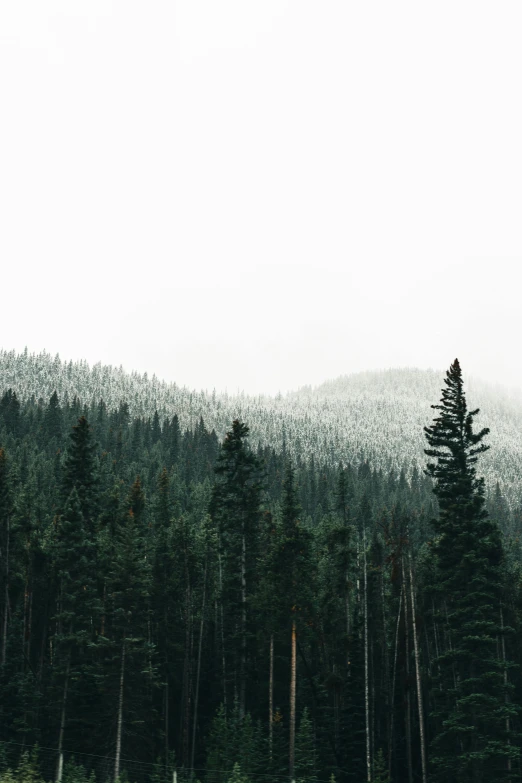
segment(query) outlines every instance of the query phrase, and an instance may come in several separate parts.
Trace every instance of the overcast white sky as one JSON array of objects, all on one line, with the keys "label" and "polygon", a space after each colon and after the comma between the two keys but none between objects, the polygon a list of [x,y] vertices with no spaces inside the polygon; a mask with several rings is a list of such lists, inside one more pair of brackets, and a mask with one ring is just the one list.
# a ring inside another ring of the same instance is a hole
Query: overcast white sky
[{"label": "overcast white sky", "polygon": [[197,388],[274,393],[357,370],[397,366],[446,368],[457,355],[468,372],[522,388],[522,103],[521,2],[382,2],[339,0],[1,0],[0,17],[0,347],[50,351],[63,357],[119,364]]}]

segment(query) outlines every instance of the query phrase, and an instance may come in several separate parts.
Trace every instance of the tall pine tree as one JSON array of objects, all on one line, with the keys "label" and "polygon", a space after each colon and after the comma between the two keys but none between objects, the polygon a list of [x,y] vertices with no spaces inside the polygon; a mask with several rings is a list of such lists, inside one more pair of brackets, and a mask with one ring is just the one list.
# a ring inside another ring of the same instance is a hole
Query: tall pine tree
[{"label": "tall pine tree", "polygon": [[443,629],[446,643],[434,663],[434,672],[439,672],[433,694],[432,727],[433,737],[431,753],[434,780],[446,783],[486,783],[512,780],[518,754],[511,731],[516,709],[509,703],[510,687],[504,675],[508,665],[499,653],[499,639],[506,631],[501,622],[501,599],[503,552],[499,529],[489,518],[485,509],[484,480],[475,474],[478,456],[490,448],[482,442],[489,430],[474,431],[474,418],[480,410],[467,411],[460,364],[456,359],[447,372],[440,405],[431,406],[439,412],[431,426],[424,428],[429,447],[425,452],[433,461],[428,463],[426,472],[434,481],[434,491],[440,507],[439,518],[433,522],[436,535],[433,545],[436,562],[436,583],[433,587],[437,600],[437,619]]}]

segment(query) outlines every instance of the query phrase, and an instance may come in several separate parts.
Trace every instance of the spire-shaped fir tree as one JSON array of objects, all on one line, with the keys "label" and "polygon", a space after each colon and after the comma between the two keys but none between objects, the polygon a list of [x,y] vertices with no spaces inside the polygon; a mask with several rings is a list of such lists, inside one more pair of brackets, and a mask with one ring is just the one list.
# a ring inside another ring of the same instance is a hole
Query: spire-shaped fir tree
[{"label": "spire-shaped fir tree", "polygon": [[439,412],[431,426],[424,428],[429,447],[424,453],[434,461],[428,463],[426,472],[434,481],[434,491],[440,507],[439,519],[434,520],[435,537],[433,547],[436,563],[436,582],[432,587],[438,610],[437,619],[443,630],[446,644],[432,666],[437,681],[433,692],[431,761],[433,770],[432,780],[447,783],[487,783],[513,780],[520,750],[511,729],[517,710],[509,701],[512,689],[505,675],[508,664],[499,653],[499,640],[507,630],[501,624],[503,549],[498,526],[489,519],[485,508],[484,479],[476,476],[476,465],[479,456],[489,448],[483,441],[489,430],[484,428],[476,432],[473,425],[479,409],[468,411],[460,364],[456,359],[447,372],[440,405],[431,406]]}]

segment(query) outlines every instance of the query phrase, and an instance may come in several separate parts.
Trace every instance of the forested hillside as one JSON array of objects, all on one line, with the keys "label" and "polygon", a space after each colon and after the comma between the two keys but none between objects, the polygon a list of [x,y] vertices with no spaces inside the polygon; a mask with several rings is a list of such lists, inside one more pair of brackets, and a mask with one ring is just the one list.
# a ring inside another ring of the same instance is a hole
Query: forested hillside
[{"label": "forested hillside", "polygon": [[[404,469],[409,478],[414,464],[420,467],[424,460],[422,427],[431,417],[431,405],[439,397],[441,372],[408,369],[361,373],[330,381],[315,389],[307,387],[287,395],[274,397],[250,397],[194,391],[147,376],[100,364],[91,367],[85,362],[64,362],[46,353],[35,355],[0,351],[0,390],[14,389],[20,399],[48,400],[55,389],[63,402],[71,402],[76,397],[89,406],[103,399],[109,410],[117,409],[122,402],[128,403],[130,415],[152,417],[157,410],[160,420],[177,415],[181,428],[193,429],[202,416],[207,427],[222,438],[234,417],[249,422],[252,441],[281,450],[284,444],[289,454],[335,466],[339,461],[358,462],[363,458],[371,459],[372,465],[387,471]],[[491,429],[491,450],[483,457],[482,470],[488,491],[493,492],[498,481],[506,500],[515,508],[522,502],[522,399],[477,381],[470,381],[467,386],[471,404],[481,408],[483,424]]]},{"label": "forested hillside", "polygon": [[[490,494],[488,524],[473,466],[473,422],[463,419],[470,474],[458,491],[468,517],[484,530],[464,529],[460,543],[447,539],[457,527],[447,493],[433,494],[446,475],[413,466],[403,441],[420,443],[434,412],[421,401],[408,419],[405,400],[420,400],[434,379],[426,373],[382,374],[371,401],[380,403],[388,429],[378,440],[378,417],[368,423],[367,377],[338,382],[350,392],[332,386],[274,401],[235,400],[199,395],[113,370],[3,354],[2,376],[8,388],[0,399],[0,497],[1,603],[0,780],[88,781],[128,781],[158,783],[198,779],[207,783],[337,780],[342,783],[426,781],[426,758],[436,765],[436,780],[447,780],[447,760],[456,748],[469,775],[454,779],[486,783],[492,777],[477,777],[477,761],[500,771],[495,780],[520,780],[519,725],[522,600],[518,510],[509,508],[499,486]],[[470,606],[453,603],[474,577],[458,570],[462,540],[465,552],[495,569],[490,603],[498,620],[483,619],[482,638],[493,644],[474,676],[498,721],[492,724],[490,754],[446,738],[445,720],[459,722],[447,704],[469,700],[466,649],[457,625]],[[343,426],[334,419],[344,397],[360,431],[374,434],[349,446],[355,423],[342,440],[354,458],[340,460]],[[386,389],[402,380],[418,384],[397,403]],[[508,421],[516,409],[504,403],[488,421]],[[434,429],[433,449],[451,436]],[[504,534],[504,555],[496,542],[497,521]],[[394,408],[404,417],[404,432],[391,415]],[[505,464],[493,452],[489,465]],[[376,454],[377,445],[386,443],[387,453]],[[440,380],[430,403],[440,398]]]}]

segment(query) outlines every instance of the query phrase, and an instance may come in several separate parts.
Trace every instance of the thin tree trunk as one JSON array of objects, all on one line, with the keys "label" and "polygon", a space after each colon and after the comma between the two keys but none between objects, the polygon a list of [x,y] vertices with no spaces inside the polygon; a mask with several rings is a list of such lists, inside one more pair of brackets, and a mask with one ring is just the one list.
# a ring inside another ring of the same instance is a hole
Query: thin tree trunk
[{"label": "thin tree trunk", "polygon": [[190,700],[191,691],[190,682],[191,660],[191,604],[190,587],[187,585],[186,594],[186,619],[185,642],[184,668],[183,671],[183,710],[181,718],[182,722],[182,753],[183,765],[186,769],[189,765]]},{"label": "thin tree trunk", "polygon": [[416,626],[416,616],[411,553],[410,551],[409,559],[410,592],[412,613],[412,625],[414,646],[414,650],[416,673],[417,697],[419,720],[419,728],[421,751],[421,756],[422,778],[423,783],[427,783],[427,768],[425,738],[422,690],[418,641]]},{"label": "thin tree trunk", "polygon": [[[383,634],[384,669],[384,689],[388,699],[389,697],[390,673],[389,653],[386,629],[385,597],[384,586],[384,578],[383,569],[381,568],[380,580],[381,582],[381,594],[382,612]],[[389,716],[389,709],[388,714]]]},{"label": "thin tree trunk", "polygon": [[[504,666],[503,678],[504,680],[504,688],[505,692],[504,697],[505,702],[507,705],[509,701],[508,688],[508,676],[506,664],[505,638],[504,631],[503,610],[501,605],[500,607],[501,633],[501,641],[502,659]],[[507,737],[507,743],[510,747],[510,720],[507,716],[505,722]],[[508,756],[507,765],[508,772],[511,772],[512,766],[511,758]]]},{"label": "thin tree trunk", "polygon": [[226,677],[226,661],[225,650],[224,627],[223,591],[222,567],[221,554],[218,555],[219,573],[219,582],[220,604],[221,635],[222,668],[222,680],[223,702],[225,717],[227,714],[227,700]]},{"label": "thin tree trunk", "polygon": [[[435,646],[436,658],[438,659],[440,655],[437,626],[435,618],[435,609],[433,599],[432,600],[432,608],[433,624],[434,636]],[[440,671],[440,665],[439,668]]]},{"label": "thin tree trunk", "polygon": [[33,598],[33,592],[31,588],[29,599],[29,606],[28,627],[27,631],[28,635],[26,646],[26,652],[27,660],[30,666],[31,656],[31,649],[32,627],[32,620]]},{"label": "thin tree trunk", "polygon": [[398,643],[400,622],[402,606],[403,587],[402,585],[399,600],[399,605],[397,617],[395,640],[395,647],[393,668],[392,683],[390,698],[390,707],[391,711],[388,748],[388,775],[391,779],[392,755],[393,741],[394,719],[395,688],[396,680],[396,675],[398,652]]},{"label": "thin tree trunk", "polygon": [[194,775],[194,769],[195,747],[198,705],[200,678],[202,650],[202,644],[204,628],[205,609],[206,597],[207,569],[208,561],[206,557],[205,561],[202,604],[199,640],[198,647],[197,669],[196,678],[196,684],[194,702],[194,710],[190,768],[191,772],[191,780]]},{"label": "thin tree trunk", "polygon": [[406,743],[407,759],[408,779],[409,783],[413,782],[412,753],[411,723],[410,686],[410,659],[409,636],[409,618],[407,594],[407,590],[403,558],[401,554],[402,581],[405,594],[404,608],[405,630],[405,653],[406,675],[406,710],[405,723]]},{"label": "thin tree trunk", "polygon": [[3,668],[6,663],[7,633],[9,606],[9,558],[10,536],[10,521],[8,516],[7,521],[6,556],[5,561],[5,583],[4,606],[3,639],[2,637],[2,658],[1,662]]},{"label": "thin tree trunk", "polygon": [[345,609],[346,631],[346,668],[348,673],[350,671],[349,656],[349,648],[350,626],[350,601],[349,578],[349,573],[348,568],[346,568],[345,575]]},{"label": "thin tree trunk", "polygon": [[106,596],[107,584],[105,579],[103,589],[103,608],[101,620],[101,636],[103,637],[105,636],[106,608]]},{"label": "thin tree trunk", "polygon": [[295,755],[296,710],[296,624],[294,618],[292,622],[291,641],[291,667],[290,690],[290,715],[289,738],[289,772],[290,782],[294,781]]},{"label": "thin tree trunk", "polygon": [[165,727],[164,731],[165,735],[165,775],[168,771],[169,759],[169,692],[168,671],[167,673],[165,685]]},{"label": "thin tree trunk", "polygon": [[120,678],[119,698],[118,709],[117,728],[116,747],[114,771],[114,782],[118,781],[120,770],[121,746],[122,737],[123,715],[123,699],[124,691],[125,669],[125,637],[122,643],[121,655]]},{"label": "thin tree trunk", "polygon": [[241,562],[241,650],[240,673],[240,686],[239,713],[240,721],[244,719],[246,707],[246,654],[247,650],[246,633],[246,620],[247,616],[246,603],[246,539],[244,530],[243,528]]},{"label": "thin tree trunk", "polygon": [[56,776],[56,783],[61,783],[63,772],[63,743],[66,719],[66,712],[68,688],[70,672],[70,653],[69,653],[64,684],[64,688],[63,693],[58,744],[58,756]]},{"label": "thin tree trunk", "polygon": [[273,677],[274,673],[274,636],[273,632],[270,636],[270,648],[269,671],[269,758],[272,762],[273,738],[273,695],[274,681]]},{"label": "thin tree trunk", "polygon": [[[335,677],[335,686],[333,691],[334,711],[334,735],[335,745],[337,749],[340,743],[339,739],[340,731],[340,705],[339,688],[337,682],[337,677]],[[334,675],[337,675],[337,665],[334,660],[332,663],[332,671]]]},{"label": "thin tree trunk", "polygon": [[[446,600],[444,604],[446,618],[447,630],[446,634],[449,650],[452,651],[451,631],[449,624],[449,619]],[[457,673],[456,673],[454,660],[452,663],[453,683],[455,691],[457,687],[457,682],[459,678]]]},{"label": "thin tree trunk", "polygon": [[366,756],[367,778],[368,783],[371,783],[371,758],[370,735],[369,695],[369,672],[368,649],[368,613],[367,590],[367,569],[366,546],[366,532],[364,527],[363,532],[363,582],[364,594],[363,598],[364,602],[364,656],[365,700],[365,722],[366,744]]},{"label": "thin tree trunk", "polygon": [[383,647],[384,661],[384,692],[386,695],[387,704],[386,705],[386,720],[387,736],[390,736],[391,715],[390,700],[390,666],[386,624],[385,600],[384,579],[384,568],[382,565],[380,572],[381,595]]},{"label": "thin tree trunk", "polygon": [[26,578],[24,588],[24,605],[23,618],[22,641],[22,648],[24,655],[24,660],[22,664],[23,670],[25,672],[26,665],[25,664],[26,647],[27,625],[28,603],[28,598],[29,594],[28,587],[28,574],[26,574]]}]

